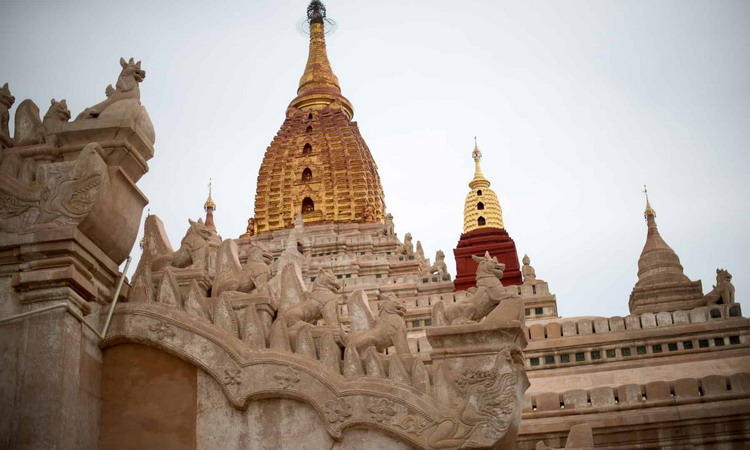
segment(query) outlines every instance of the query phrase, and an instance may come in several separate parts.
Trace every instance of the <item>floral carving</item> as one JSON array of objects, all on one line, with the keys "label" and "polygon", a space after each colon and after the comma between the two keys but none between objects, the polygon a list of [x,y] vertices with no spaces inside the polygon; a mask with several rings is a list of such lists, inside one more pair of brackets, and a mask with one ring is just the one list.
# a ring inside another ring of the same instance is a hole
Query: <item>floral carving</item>
[{"label": "floral carving", "polygon": [[239,385],[242,383],[241,378],[241,369],[224,369],[224,376],[223,383],[230,386],[233,385]]},{"label": "floral carving", "polygon": [[289,389],[297,384],[300,380],[298,372],[293,368],[289,366],[285,366],[280,373],[274,373],[273,378],[279,386],[283,389]]},{"label": "floral carving", "polygon": [[335,400],[330,400],[325,403],[324,410],[325,416],[329,423],[336,424],[343,422],[352,415],[352,406],[343,399],[337,399]]},{"label": "floral carving", "polygon": [[373,403],[367,410],[371,413],[370,417],[374,420],[379,423],[390,423],[393,419],[397,412],[392,401],[384,398],[380,398]]},{"label": "floral carving", "polygon": [[161,321],[158,322],[158,323],[150,326],[149,329],[151,332],[155,334],[158,340],[162,340],[166,338],[171,338],[175,336],[174,332],[169,325]]}]

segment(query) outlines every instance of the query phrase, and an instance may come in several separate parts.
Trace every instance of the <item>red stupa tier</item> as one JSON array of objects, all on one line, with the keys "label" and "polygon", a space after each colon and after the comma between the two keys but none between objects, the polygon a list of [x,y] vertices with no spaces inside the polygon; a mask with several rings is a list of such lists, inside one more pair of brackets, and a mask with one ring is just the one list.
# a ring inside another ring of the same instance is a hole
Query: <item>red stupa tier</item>
[{"label": "red stupa tier", "polygon": [[472,255],[480,256],[488,252],[501,263],[505,264],[505,271],[501,281],[504,286],[522,284],[522,280],[516,247],[514,242],[505,229],[489,228],[478,228],[467,233],[463,233],[454,252],[457,274],[454,282],[456,291],[465,290],[476,285],[475,275],[477,263],[472,259]]}]

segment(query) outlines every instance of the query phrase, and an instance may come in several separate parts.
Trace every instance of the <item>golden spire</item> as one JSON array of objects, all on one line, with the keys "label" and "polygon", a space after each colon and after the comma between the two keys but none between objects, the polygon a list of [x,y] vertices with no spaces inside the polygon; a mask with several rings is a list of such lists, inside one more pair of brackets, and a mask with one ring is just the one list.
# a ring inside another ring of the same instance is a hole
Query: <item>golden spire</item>
[{"label": "golden spire", "polygon": [[475,144],[472,153],[472,157],[475,163],[475,169],[474,176],[468,186],[472,189],[467,195],[465,203],[464,216],[464,234],[476,229],[483,228],[504,228],[501,208],[496,194],[489,188],[491,184],[489,180],[483,174],[480,163],[482,154],[478,147],[476,137],[474,138]]},{"label": "golden spire", "polygon": [[644,213],[644,217],[648,220],[649,215],[650,216],[654,217],[656,216],[655,211],[651,206],[649,200],[647,187],[644,183],[644,189],[643,191],[645,196],[646,202],[646,207]]},{"label": "golden spire", "polygon": [[211,228],[215,230],[215,226],[213,217],[213,213],[216,209],[216,205],[212,198],[212,181],[210,177],[208,187],[209,188],[208,197],[204,205],[204,211],[206,212],[205,223],[206,227]]},{"label": "golden spire", "polygon": [[353,108],[350,102],[342,95],[338,79],[332,70],[327,54],[325,36],[326,8],[319,0],[312,0],[307,10],[307,14],[310,30],[309,54],[305,70],[300,80],[297,96],[292,102],[290,106],[302,109],[320,109],[338,100],[350,119],[353,117]]},{"label": "golden spire", "polygon": [[482,187],[486,188],[490,186],[490,181],[486,179],[481,169],[481,163],[482,154],[478,147],[477,139],[475,135],[474,140],[475,145],[472,153],[472,157],[475,163],[475,170],[474,177],[468,185],[473,189],[483,188]]}]

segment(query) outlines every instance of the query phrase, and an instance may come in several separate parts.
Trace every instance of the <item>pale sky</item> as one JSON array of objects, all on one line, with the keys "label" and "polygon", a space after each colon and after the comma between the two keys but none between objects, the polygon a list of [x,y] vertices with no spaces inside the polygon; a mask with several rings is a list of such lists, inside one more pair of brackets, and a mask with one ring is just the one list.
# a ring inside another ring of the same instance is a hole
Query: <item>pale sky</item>
[{"label": "pale sky", "polygon": [[[741,303],[750,289],[750,214],[748,210],[750,187],[750,2],[721,0],[542,1],[330,0],[325,2],[339,29],[328,38],[329,57],[379,169],[388,205],[400,237],[409,230],[431,256],[442,248],[453,271],[452,251],[461,233],[463,204],[472,174],[471,151],[475,134],[484,155],[483,168],[501,202],[506,226],[521,255],[528,252],[539,277],[549,282],[562,315],[625,315],[645,236],[643,184],[648,184],[661,234],[678,254],[690,279],[702,279],[705,293],[711,288],[717,266],[730,270]],[[241,235],[252,212],[257,174],[264,151],[282,123],[306,61],[307,41],[296,29],[306,10],[307,0],[227,1],[0,1],[0,83],[8,81],[17,104],[30,97],[45,111],[51,98],[65,98],[73,114],[104,99],[104,88],[117,79],[120,57],[140,59],[147,75],[140,92],[157,131],[156,153],[139,187],[150,199],[149,209],[163,220],[176,249],[190,218],[201,217],[209,177],[213,177],[217,227],[224,238]]]}]

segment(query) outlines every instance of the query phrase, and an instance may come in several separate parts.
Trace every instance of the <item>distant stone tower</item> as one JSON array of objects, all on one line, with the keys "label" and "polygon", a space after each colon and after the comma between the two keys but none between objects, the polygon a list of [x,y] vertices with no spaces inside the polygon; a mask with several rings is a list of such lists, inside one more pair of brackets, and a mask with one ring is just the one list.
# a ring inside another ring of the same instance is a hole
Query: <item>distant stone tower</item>
[{"label": "distant stone tower", "polygon": [[463,233],[454,252],[456,262],[457,274],[454,282],[456,291],[465,290],[476,285],[475,273],[477,264],[470,256],[474,255],[482,255],[488,252],[506,266],[502,280],[503,285],[518,285],[522,283],[522,279],[515,244],[504,228],[501,206],[496,194],[490,188],[491,183],[483,174],[480,163],[482,155],[477,145],[475,137],[475,145],[472,154],[475,164],[475,174],[469,185],[471,191],[467,194],[464,211],[464,222]]},{"label": "distant stone tower", "polygon": [[284,123],[266,151],[258,176],[253,227],[248,233],[260,233],[292,227],[296,214],[302,212],[304,223],[384,222],[384,209],[383,192],[376,165],[353,117],[353,106],[341,93],[338,79],[332,70],[327,56],[324,27],[326,11],[322,3],[313,1],[307,11],[310,27],[309,55],[305,70],[300,80],[297,96],[288,107]]},{"label": "distant stone tower", "polygon": [[646,195],[646,205],[644,216],[647,223],[647,239],[638,262],[638,279],[630,296],[629,305],[630,312],[634,314],[649,312],[670,311],[695,308],[704,304],[701,281],[692,281],[685,275],[678,256],[674,251],[663,239],[660,234],[655,220],[656,214],[649,201],[647,191],[643,190]]}]

